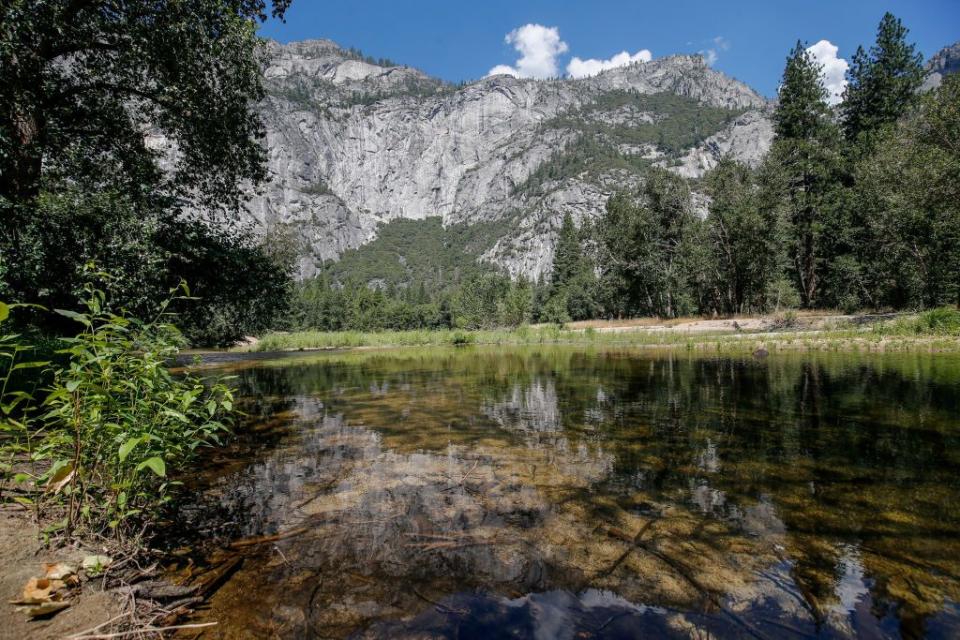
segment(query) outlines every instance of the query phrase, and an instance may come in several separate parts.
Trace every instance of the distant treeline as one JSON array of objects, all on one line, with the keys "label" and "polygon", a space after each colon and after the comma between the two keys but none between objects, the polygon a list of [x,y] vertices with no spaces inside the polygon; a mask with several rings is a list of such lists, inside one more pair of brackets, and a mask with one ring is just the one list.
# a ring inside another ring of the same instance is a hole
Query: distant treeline
[{"label": "distant treeline", "polygon": [[752,170],[725,157],[697,186],[711,198],[706,215],[694,208],[690,182],[666,170],[650,168],[640,190],[612,196],[602,217],[577,227],[568,215],[562,221],[550,276],[539,283],[517,282],[497,273],[476,274],[459,282],[378,286],[320,278],[302,285],[294,302],[294,324],[299,328],[372,330],[441,327],[479,328],[536,321],[557,322],[587,318],[766,312],[782,308],[915,309],[960,303],[960,78],[949,75],[938,89],[922,94],[923,62],[899,20],[887,13],[880,24],[875,45],[854,55],[843,101],[836,110],[828,105],[820,67],[799,41],[787,59],[774,116],[775,141],[762,166]]}]

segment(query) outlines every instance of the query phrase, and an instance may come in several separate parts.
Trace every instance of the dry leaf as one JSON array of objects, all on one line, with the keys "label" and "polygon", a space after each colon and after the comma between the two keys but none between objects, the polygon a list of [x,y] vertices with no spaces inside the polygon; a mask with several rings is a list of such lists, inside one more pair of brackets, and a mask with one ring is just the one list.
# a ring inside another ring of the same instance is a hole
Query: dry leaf
[{"label": "dry leaf", "polygon": [[65,583],[61,580],[53,580],[46,578],[31,578],[24,587],[21,600],[13,602],[16,604],[41,604],[51,600],[56,591],[64,587]]},{"label": "dry leaf", "polygon": [[67,465],[58,470],[49,480],[47,484],[47,491],[51,491],[56,494],[65,486],[70,482],[74,475],[74,471],[72,463]]},{"label": "dry leaf", "polygon": [[44,563],[43,566],[45,577],[52,580],[67,580],[72,575],[76,573],[76,569],[64,563]]}]

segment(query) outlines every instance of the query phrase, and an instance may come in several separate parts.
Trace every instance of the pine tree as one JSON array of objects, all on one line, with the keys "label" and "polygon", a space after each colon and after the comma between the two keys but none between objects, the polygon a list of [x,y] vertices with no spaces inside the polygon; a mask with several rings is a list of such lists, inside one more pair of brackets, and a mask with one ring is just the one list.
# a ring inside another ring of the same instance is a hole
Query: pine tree
[{"label": "pine tree", "polygon": [[563,288],[574,279],[580,270],[583,258],[578,232],[569,212],[564,215],[555,250],[551,278],[551,285],[554,292]]},{"label": "pine tree", "polygon": [[907,30],[897,18],[888,12],[883,17],[878,27],[876,41],[868,53],[860,46],[853,57],[851,67],[848,73],[848,84],[841,107],[844,133],[849,142],[859,142],[864,135],[869,136],[880,128],[896,122],[916,100],[917,92],[923,80],[922,55],[915,51],[915,45],[906,43]]},{"label": "pine tree", "polygon": [[815,140],[821,136],[829,123],[829,108],[826,102],[827,92],[822,82],[822,68],[799,40],[788,56],[781,85],[778,94],[779,101],[774,114],[775,135],[777,139],[808,140]]},{"label": "pine tree", "polygon": [[833,201],[839,192],[839,155],[836,143],[838,134],[826,102],[827,92],[822,82],[821,67],[799,40],[788,57],[779,94],[779,102],[774,113],[775,139],[768,162],[773,164],[772,170],[781,176],[772,182],[781,186],[791,232],[791,255],[794,273],[804,306],[812,308],[818,301],[822,264],[829,259],[821,245],[821,235],[824,224],[836,209]]}]

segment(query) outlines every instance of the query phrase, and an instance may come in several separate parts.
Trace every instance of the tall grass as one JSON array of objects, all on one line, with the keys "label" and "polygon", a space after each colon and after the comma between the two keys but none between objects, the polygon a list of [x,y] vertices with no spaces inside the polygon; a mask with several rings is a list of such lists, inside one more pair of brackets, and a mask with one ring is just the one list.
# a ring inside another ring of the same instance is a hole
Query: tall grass
[{"label": "tall grass", "polygon": [[514,329],[469,331],[455,330],[435,330],[360,332],[353,331],[335,332],[310,331],[267,334],[258,343],[241,349],[262,352],[296,350],[374,347],[434,346],[476,344],[497,344],[512,345],[568,343],[572,344],[627,345],[694,349],[701,350],[707,348],[728,351],[750,351],[762,345],[794,350],[803,349],[820,350],[827,348],[854,350],[864,348],[904,349],[913,347],[943,351],[960,351],[960,312],[952,309],[937,309],[913,317],[890,321],[880,321],[865,326],[849,323],[819,330],[790,330],[789,326],[772,325],[774,333],[756,332],[733,333],[728,331],[692,332],[658,330],[600,331],[591,328],[572,330],[554,326],[536,327],[524,326]]}]

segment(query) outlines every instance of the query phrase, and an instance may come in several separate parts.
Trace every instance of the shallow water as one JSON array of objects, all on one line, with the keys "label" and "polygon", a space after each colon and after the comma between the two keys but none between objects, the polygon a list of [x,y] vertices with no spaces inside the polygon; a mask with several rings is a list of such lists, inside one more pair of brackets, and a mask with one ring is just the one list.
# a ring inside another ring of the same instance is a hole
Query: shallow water
[{"label": "shallow water", "polygon": [[350,352],[218,364],[233,375],[249,419],[234,446],[209,456],[203,475],[188,479],[191,497],[173,531],[187,549],[177,572],[243,559],[197,620],[218,620],[209,637],[610,638],[959,637],[960,622],[960,358],[940,355],[776,355],[762,361],[553,346]]}]

